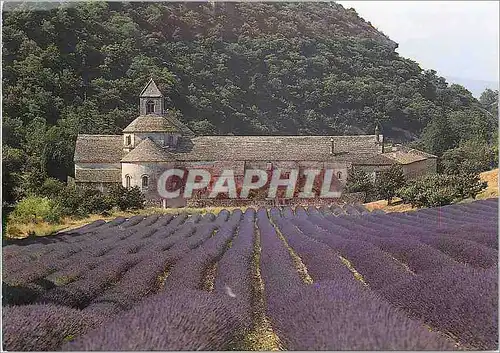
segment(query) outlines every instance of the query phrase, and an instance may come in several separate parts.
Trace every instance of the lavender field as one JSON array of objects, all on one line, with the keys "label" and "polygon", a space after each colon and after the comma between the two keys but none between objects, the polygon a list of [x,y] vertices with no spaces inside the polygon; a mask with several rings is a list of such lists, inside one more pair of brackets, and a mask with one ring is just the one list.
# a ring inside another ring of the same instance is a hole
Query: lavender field
[{"label": "lavender field", "polygon": [[217,215],[161,215],[118,218],[110,222],[99,221],[56,236],[3,246],[3,344],[5,350],[23,351],[34,350],[260,350],[271,349],[300,350],[498,350],[498,199],[489,200],[405,213],[369,213],[359,207],[283,208],[222,212]]}]

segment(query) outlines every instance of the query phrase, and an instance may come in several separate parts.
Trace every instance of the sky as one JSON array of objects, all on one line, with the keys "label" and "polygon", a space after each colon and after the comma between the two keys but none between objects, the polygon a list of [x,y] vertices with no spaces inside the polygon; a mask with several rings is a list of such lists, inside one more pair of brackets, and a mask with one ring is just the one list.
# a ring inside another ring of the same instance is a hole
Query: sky
[{"label": "sky", "polygon": [[336,1],[346,8],[353,7],[359,15],[399,44],[397,51],[400,55],[418,62],[422,68],[435,70],[449,82],[453,80],[460,84],[472,81],[490,81],[498,83],[499,79],[499,1]]}]

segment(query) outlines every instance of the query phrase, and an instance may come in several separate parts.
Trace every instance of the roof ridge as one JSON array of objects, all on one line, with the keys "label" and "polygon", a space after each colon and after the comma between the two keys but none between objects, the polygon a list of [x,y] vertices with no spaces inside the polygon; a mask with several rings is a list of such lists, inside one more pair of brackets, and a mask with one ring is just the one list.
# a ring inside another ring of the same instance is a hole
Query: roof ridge
[{"label": "roof ridge", "polygon": [[79,136],[84,136],[101,137],[108,137],[122,136],[122,134],[77,134],[77,138]]},{"label": "roof ridge", "polygon": [[198,138],[238,138],[333,138],[337,137],[344,138],[369,138],[377,136],[375,135],[201,135],[194,138]]}]

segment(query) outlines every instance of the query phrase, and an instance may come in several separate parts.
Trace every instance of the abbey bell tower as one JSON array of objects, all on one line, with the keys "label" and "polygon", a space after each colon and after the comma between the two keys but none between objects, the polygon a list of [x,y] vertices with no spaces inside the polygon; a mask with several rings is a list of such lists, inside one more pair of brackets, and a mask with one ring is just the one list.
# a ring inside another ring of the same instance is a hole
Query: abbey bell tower
[{"label": "abbey bell tower", "polygon": [[160,91],[152,78],[151,78],[148,83],[142,91],[140,95],[140,116],[155,115],[162,116],[164,113],[164,99],[163,95]]}]

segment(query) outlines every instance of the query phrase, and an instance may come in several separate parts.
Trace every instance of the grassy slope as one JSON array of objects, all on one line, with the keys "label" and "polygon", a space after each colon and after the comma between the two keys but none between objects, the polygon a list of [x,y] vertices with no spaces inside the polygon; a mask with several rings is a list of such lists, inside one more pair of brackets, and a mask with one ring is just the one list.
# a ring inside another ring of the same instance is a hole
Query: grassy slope
[{"label": "grassy slope", "polygon": [[[23,224],[7,222],[6,236],[10,238],[23,238],[30,235],[42,236],[53,235],[61,231],[65,231],[80,227],[84,225],[100,219],[108,221],[118,217],[124,217],[128,218],[135,215],[170,214],[176,214],[185,212],[191,214],[197,213],[202,214],[211,213],[216,214],[225,209],[230,211],[235,208],[210,207],[201,209],[189,208],[168,209],[156,208],[150,208],[134,211],[127,212],[115,211],[106,216],[100,215],[91,215],[88,217],[80,219],[69,217],[64,218],[61,224],[54,225],[46,223],[46,222]],[[244,210],[245,207],[238,208]]]}]

